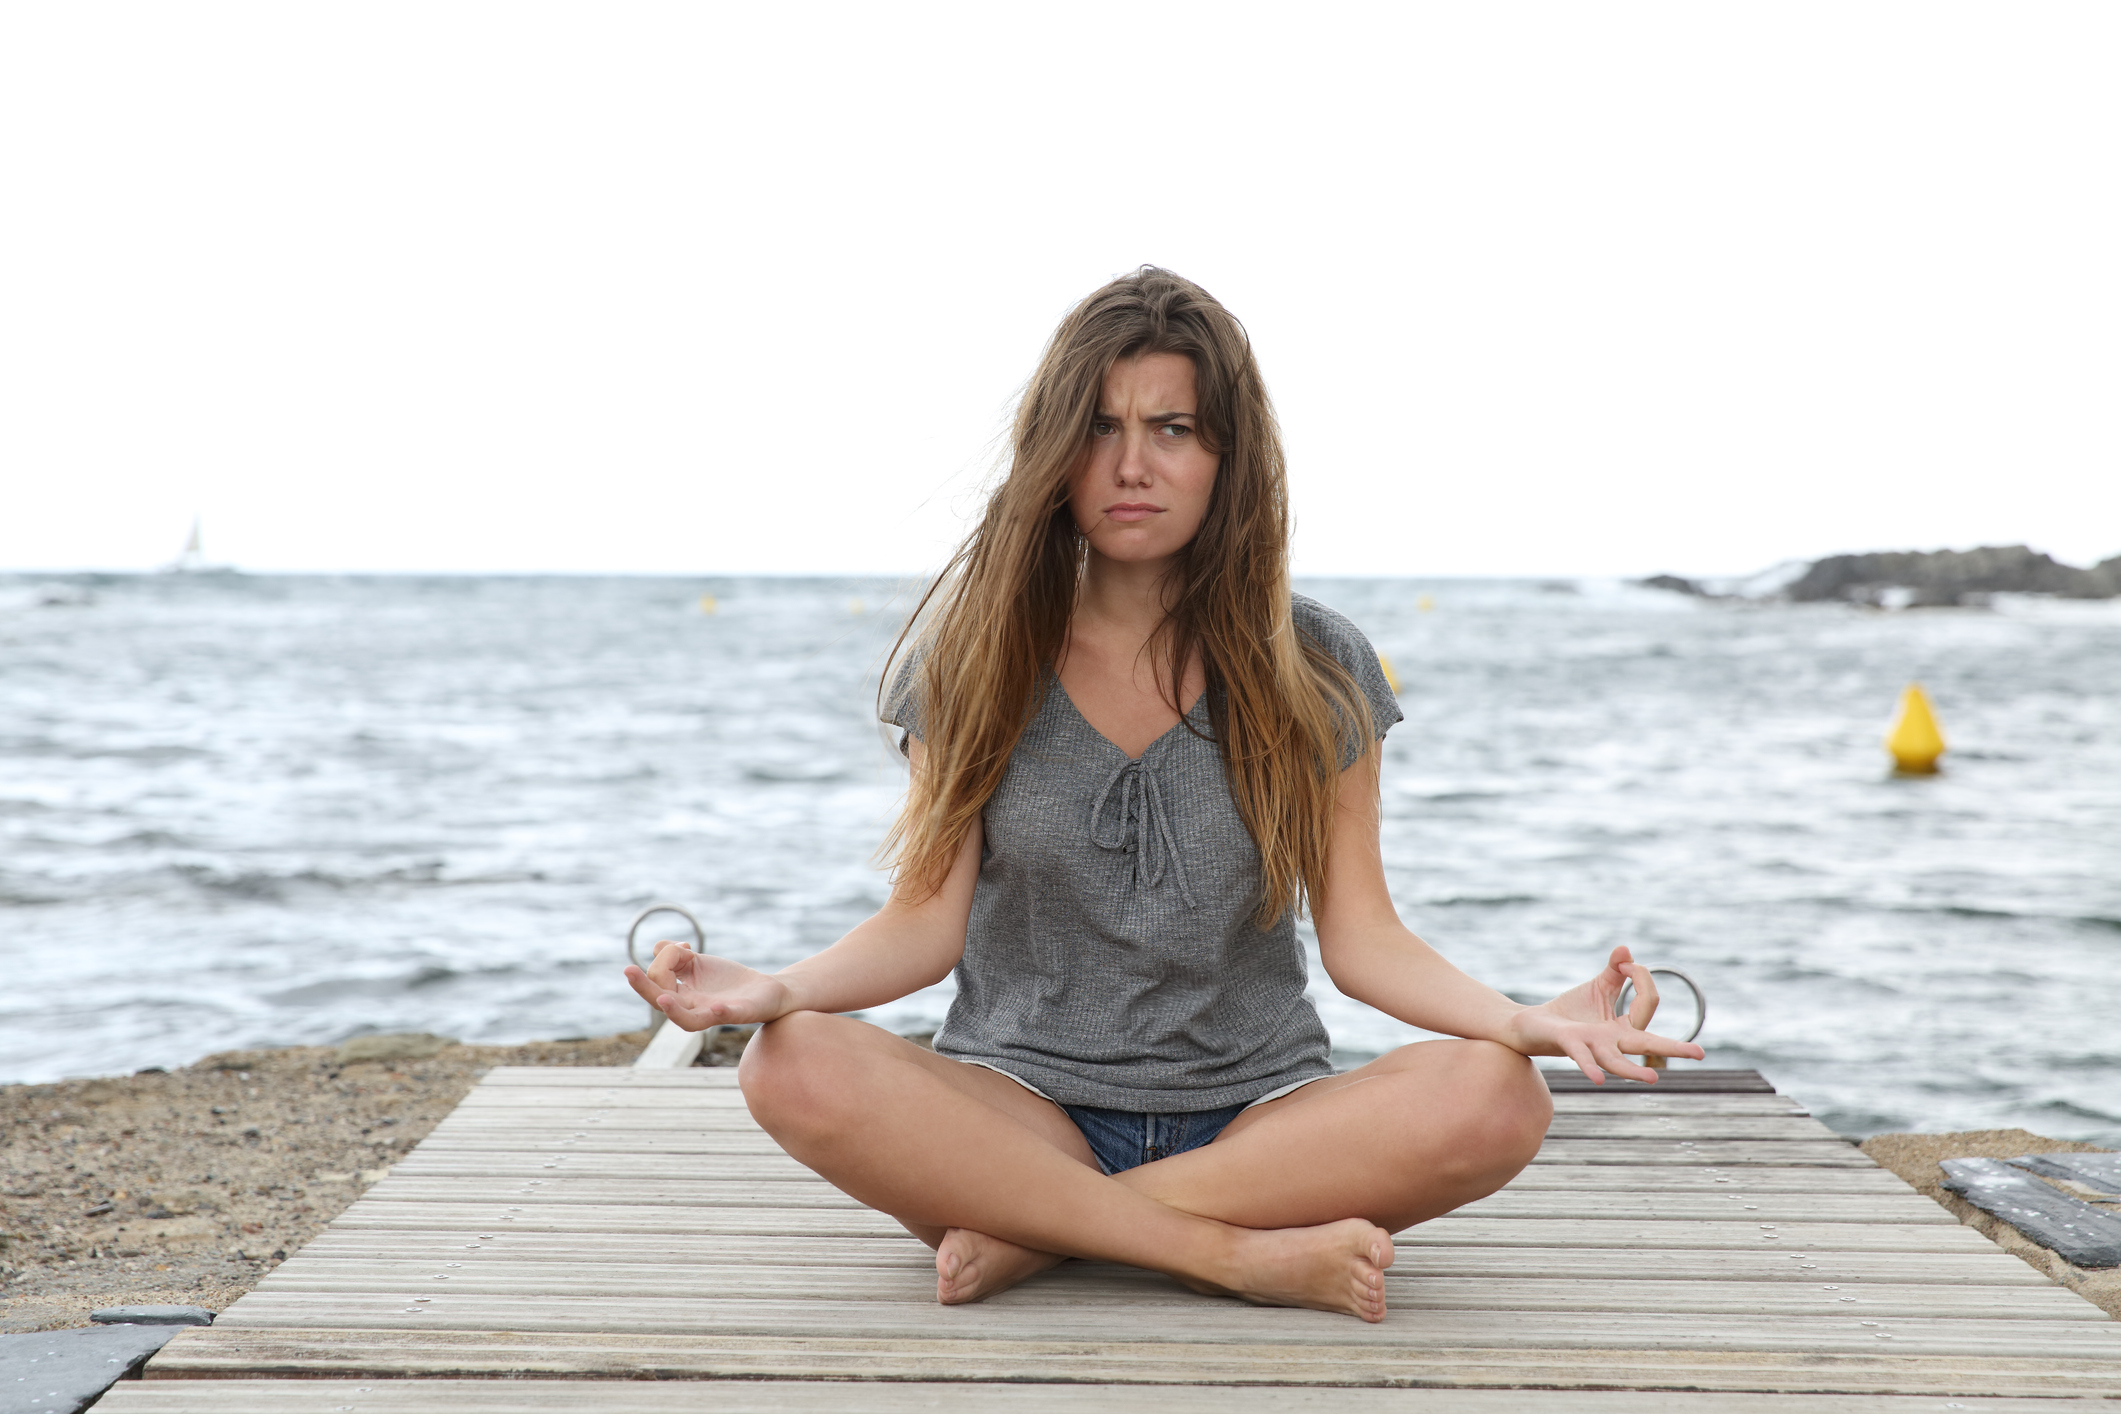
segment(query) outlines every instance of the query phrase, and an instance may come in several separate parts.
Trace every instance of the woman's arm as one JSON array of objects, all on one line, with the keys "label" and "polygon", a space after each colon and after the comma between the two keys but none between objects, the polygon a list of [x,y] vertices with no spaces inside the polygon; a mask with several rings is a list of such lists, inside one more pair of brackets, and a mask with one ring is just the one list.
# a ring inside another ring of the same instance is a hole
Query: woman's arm
[{"label": "woman's arm", "polygon": [[[694,954],[679,944],[661,944],[649,970],[628,966],[625,975],[636,991],[689,1031],[719,1024],[766,1022],[795,1011],[849,1012],[883,1005],[943,979],[962,956],[982,846],[981,828],[975,820],[940,891],[924,899],[913,899],[904,886],[896,887],[883,907],[828,948],[769,976],[725,959]],[[912,770],[922,770],[925,749],[917,740],[910,742]]]},{"label": "woman's arm", "polygon": [[[1328,868],[1326,899],[1313,913],[1324,968],[1342,993],[1410,1024],[1444,1034],[1497,1041],[1527,1055],[1568,1055],[1596,1082],[1607,1071],[1632,1078],[1655,1079],[1655,1072],[1626,1058],[1630,1055],[1658,1054],[1702,1059],[1700,1047],[1643,1032],[1656,1007],[1656,992],[1647,969],[1635,964],[1625,948],[1616,948],[1606,968],[1590,981],[1537,1008],[1520,1004],[1467,976],[1404,926],[1389,897],[1381,862],[1377,788],[1381,744],[1343,772]],[[1625,1021],[1612,1017],[1613,1002],[1629,980],[1638,993]]]}]

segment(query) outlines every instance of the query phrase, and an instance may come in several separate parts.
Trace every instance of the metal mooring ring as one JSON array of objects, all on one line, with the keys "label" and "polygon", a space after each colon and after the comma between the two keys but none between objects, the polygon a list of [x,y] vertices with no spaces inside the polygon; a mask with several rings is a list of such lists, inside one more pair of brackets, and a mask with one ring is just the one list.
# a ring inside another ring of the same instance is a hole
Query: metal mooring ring
[{"label": "metal mooring ring", "polygon": [[694,930],[699,950],[704,948],[704,931],[697,919],[686,908],[670,903],[657,903],[644,910],[633,920],[626,937],[626,948],[630,963],[639,966],[646,966],[636,954],[636,939],[640,926],[649,918],[659,913],[674,913],[684,918]]},{"label": "metal mooring ring", "polygon": [[[1693,1029],[1681,1040],[1691,1043],[1700,1033],[1706,1020],[1706,999],[1702,989],[1688,974],[1675,968],[1665,967],[1649,968],[1650,974],[1676,977],[1686,985],[1694,996],[1697,1012]],[[1634,991],[1634,985],[1631,980],[1624,985],[1616,1003],[1615,1018],[1624,1018],[1628,1014]]]}]

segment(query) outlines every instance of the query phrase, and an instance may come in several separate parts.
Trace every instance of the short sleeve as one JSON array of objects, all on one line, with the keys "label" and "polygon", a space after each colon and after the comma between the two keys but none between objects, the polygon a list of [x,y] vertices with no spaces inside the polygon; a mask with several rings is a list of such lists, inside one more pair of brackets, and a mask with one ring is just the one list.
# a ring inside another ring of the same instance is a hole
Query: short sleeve
[{"label": "short sleeve", "polygon": [[881,721],[904,728],[905,734],[898,743],[901,753],[910,756],[910,741],[922,737],[920,692],[921,684],[921,667],[926,654],[925,644],[918,644],[905,654],[896,671],[890,688],[885,697],[880,717]]},{"label": "short sleeve", "polygon": [[[1335,657],[1350,674],[1368,702],[1375,738],[1381,741],[1392,726],[1404,719],[1397,696],[1385,674],[1379,655],[1365,635],[1345,616],[1303,595],[1292,595],[1292,618],[1299,631]],[[1339,766],[1343,771],[1353,764],[1368,744],[1350,741],[1343,745]]]}]

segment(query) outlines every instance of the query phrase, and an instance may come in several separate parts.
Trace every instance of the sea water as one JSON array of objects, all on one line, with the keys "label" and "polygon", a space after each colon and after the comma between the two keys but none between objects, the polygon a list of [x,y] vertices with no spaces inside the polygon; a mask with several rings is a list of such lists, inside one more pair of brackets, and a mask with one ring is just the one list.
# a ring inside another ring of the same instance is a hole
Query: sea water
[{"label": "sea water", "polygon": [[[885,898],[872,857],[905,777],[874,711],[876,676],[918,586],[881,580],[190,576],[0,577],[0,1081],[180,1066],[207,1052],[418,1029],[483,1042],[600,1034],[641,1025],[647,1011],[618,977],[627,923],[665,899],[695,911],[712,950],[770,969],[827,945]],[[2121,1142],[2121,605],[2008,600],[1985,612],[1716,603],[1597,582],[1317,580],[1303,587],[1365,628],[1398,673],[1407,721],[1390,734],[1383,787],[1386,875],[1407,923],[1469,972],[1528,1000],[1587,978],[1615,943],[1690,974],[1706,991],[1709,1064],[1758,1067],[1844,1132],[2024,1125],[2051,1135]],[[1941,776],[1893,777],[1879,741],[1908,681],[1927,685],[1953,747]],[[1347,1063],[1418,1035],[1338,993],[1314,964],[1312,993]],[[947,982],[871,1014],[899,1031],[932,1026],[948,1004]],[[1685,989],[1669,986],[1671,1024],[1691,1023]],[[690,935],[668,915],[646,937]]]}]

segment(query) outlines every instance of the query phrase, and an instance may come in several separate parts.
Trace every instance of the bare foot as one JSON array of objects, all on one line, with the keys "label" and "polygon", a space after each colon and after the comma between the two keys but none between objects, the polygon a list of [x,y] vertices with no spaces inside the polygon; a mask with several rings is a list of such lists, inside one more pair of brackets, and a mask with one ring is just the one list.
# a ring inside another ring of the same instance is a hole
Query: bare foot
[{"label": "bare foot", "polygon": [[971,1230],[951,1227],[936,1251],[937,1299],[941,1304],[960,1304],[984,1300],[1065,1259],[1056,1255],[1036,1251]]},{"label": "bare foot", "polygon": [[1383,1273],[1396,1256],[1389,1232],[1361,1219],[1349,1219],[1314,1227],[1238,1232],[1243,1233],[1222,1283],[1186,1281],[1197,1290],[1238,1297],[1258,1304],[1299,1307],[1352,1314],[1374,1324],[1385,1316]]}]

